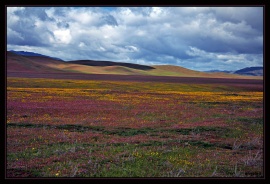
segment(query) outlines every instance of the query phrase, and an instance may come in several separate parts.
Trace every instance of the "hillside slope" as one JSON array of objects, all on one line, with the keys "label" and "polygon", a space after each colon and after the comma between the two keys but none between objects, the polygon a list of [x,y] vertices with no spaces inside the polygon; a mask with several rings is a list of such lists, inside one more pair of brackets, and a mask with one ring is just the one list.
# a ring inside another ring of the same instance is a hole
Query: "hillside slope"
[{"label": "hillside slope", "polygon": [[262,77],[248,76],[239,75],[235,74],[231,74],[222,72],[217,72],[213,73],[203,72],[192,70],[182,67],[170,65],[154,65],[156,66],[152,66],[156,69],[149,72],[150,73],[153,75],[172,76],[191,77],[198,77],[217,78],[229,78],[248,79],[262,79]]},{"label": "hillside slope", "polygon": [[155,69],[151,66],[144,65],[129,63],[117,62],[107,61],[103,61],[87,60],[76,60],[74,61],[68,61],[68,63],[78,64],[82,65],[91,66],[100,66],[104,67],[109,66],[121,66],[134,69],[143,70],[148,70]]},{"label": "hillside slope", "polygon": [[52,64],[55,65],[63,63],[63,61],[61,61],[50,58],[38,56],[23,56],[16,54],[12,52],[7,52],[7,72],[17,72],[15,71],[24,72],[64,72],[63,70],[59,70],[59,69],[47,66],[48,64]]},{"label": "hillside slope", "polygon": [[[250,79],[262,79],[262,77],[256,76],[246,76],[233,74],[221,73],[211,73],[196,71],[184,68],[179,66],[165,65],[155,65],[151,66],[141,65],[129,63],[124,63],[97,61],[83,61],[88,64],[88,65],[82,64],[78,64],[82,61],[78,61],[67,62],[59,60],[52,58],[40,56],[25,56],[16,54],[11,52],[7,52],[7,73],[12,72],[49,73],[70,73],[99,74],[105,74],[128,75],[135,75],[158,76],[167,76],[190,77],[196,77],[219,78],[227,78]],[[92,65],[94,66],[89,66],[89,63]]]},{"label": "hillside slope", "polygon": [[50,58],[57,60],[63,61],[62,60],[62,59],[54,57],[52,57],[44,55],[37,53],[31,52],[21,51],[17,51],[11,50],[7,52],[9,52],[14,53],[18,55],[25,56],[38,56]]}]

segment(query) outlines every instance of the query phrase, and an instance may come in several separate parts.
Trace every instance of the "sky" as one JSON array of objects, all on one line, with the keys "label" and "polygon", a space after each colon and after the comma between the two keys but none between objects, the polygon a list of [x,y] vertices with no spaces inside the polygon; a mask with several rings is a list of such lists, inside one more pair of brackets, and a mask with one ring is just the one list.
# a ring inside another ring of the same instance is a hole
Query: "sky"
[{"label": "sky", "polygon": [[122,62],[127,62],[148,65],[172,65],[181,66],[189,69],[201,71],[214,70],[229,70],[234,71],[246,67],[259,66],[263,66],[263,7],[7,7],[6,25],[7,50],[35,52],[53,57],[57,57],[66,61],[75,60],[102,60]]}]

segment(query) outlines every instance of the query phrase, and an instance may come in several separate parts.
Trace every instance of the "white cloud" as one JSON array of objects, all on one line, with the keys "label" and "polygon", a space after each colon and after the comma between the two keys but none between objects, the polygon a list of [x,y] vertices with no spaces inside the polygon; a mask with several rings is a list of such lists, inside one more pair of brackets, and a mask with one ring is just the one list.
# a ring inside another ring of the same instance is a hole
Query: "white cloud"
[{"label": "white cloud", "polygon": [[84,42],[80,42],[78,46],[81,48],[85,47],[86,46]]},{"label": "white cloud", "polygon": [[69,44],[72,38],[70,34],[70,31],[68,30],[56,30],[54,31],[53,31],[55,38],[55,40],[56,42],[61,44],[61,43],[65,44]]},{"label": "white cloud", "polygon": [[101,46],[96,50],[98,51],[102,51],[103,52],[107,50]]},{"label": "white cloud", "polygon": [[153,7],[151,12],[150,15],[151,18],[160,18],[158,17],[162,16],[166,14],[163,8],[159,7]]},{"label": "white cloud", "polygon": [[263,35],[262,29],[263,21],[262,8],[246,7],[120,7],[111,9],[108,11],[102,8],[94,7],[47,7],[36,9],[34,7],[28,8],[7,7],[7,34],[8,48],[12,49],[18,48],[45,52],[50,55],[57,53],[59,57],[66,60],[85,59],[98,59],[103,60],[126,61],[137,63],[144,63],[177,64],[191,68],[219,67],[221,62],[223,67],[234,68],[239,66],[238,63],[246,63],[250,65],[262,65]]},{"label": "white cloud", "polygon": [[86,24],[90,24],[94,22],[95,22],[95,18],[96,18],[95,14],[91,14],[91,12],[82,12],[75,10],[71,11],[68,14],[68,15],[70,19],[70,20],[75,21],[81,24],[88,25]]},{"label": "white cloud", "polygon": [[16,11],[20,11],[26,9],[23,7],[7,7],[7,14],[9,18],[13,13],[13,16]]},{"label": "white cloud", "polygon": [[137,47],[133,46],[125,46],[125,47],[128,51],[129,52],[138,52],[139,50]]}]

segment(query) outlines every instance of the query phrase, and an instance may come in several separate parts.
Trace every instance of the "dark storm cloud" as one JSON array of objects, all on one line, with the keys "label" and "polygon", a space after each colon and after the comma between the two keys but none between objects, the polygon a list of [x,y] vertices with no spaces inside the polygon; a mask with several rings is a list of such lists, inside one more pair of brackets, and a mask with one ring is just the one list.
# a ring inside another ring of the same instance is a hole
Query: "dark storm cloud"
[{"label": "dark storm cloud", "polygon": [[47,21],[52,22],[55,20],[49,17],[48,17],[45,11],[47,9],[43,8],[39,8],[29,7],[27,8],[21,9],[12,13],[8,14],[10,17],[8,17],[7,24],[7,40],[8,44],[30,46],[49,46],[48,37],[52,37],[53,36],[51,31],[44,26],[45,27],[40,27],[39,23],[41,22],[45,22]]},{"label": "dark storm cloud", "polygon": [[147,64],[175,64],[194,69],[203,70],[222,67],[220,69],[239,69],[247,66],[262,65],[263,37],[263,7],[113,7],[104,8],[96,7],[30,7],[20,8],[14,7],[8,8],[7,23],[7,34],[8,48],[15,50],[17,48],[28,51],[37,50],[66,60],[85,59],[93,59],[122,61]]},{"label": "dark storm cloud", "polygon": [[[262,7],[248,7],[228,8],[224,7],[222,8],[221,8],[213,10],[213,12],[215,12],[217,19],[222,21],[223,22],[232,22],[234,23],[245,22],[253,28],[253,29],[259,31],[257,32],[262,32],[263,30],[263,12]],[[235,10],[237,9],[238,11]]]},{"label": "dark storm cloud", "polygon": [[69,24],[66,22],[58,22],[57,24],[58,28],[69,28]]},{"label": "dark storm cloud", "polygon": [[35,24],[34,25],[31,21],[27,21],[23,20],[19,22],[16,25],[12,26],[7,30],[10,34],[7,35],[7,42],[10,44],[19,45],[38,46],[49,46],[49,43],[44,38],[51,34],[51,32],[50,31],[45,29],[45,30],[41,31],[44,33],[38,32],[38,29]]},{"label": "dark storm cloud", "polygon": [[101,17],[101,21],[102,21],[106,24],[114,26],[118,26],[118,24],[115,18],[111,15],[106,15]]},{"label": "dark storm cloud", "polygon": [[49,17],[48,17],[45,11],[47,9],[44,7],[28,7],[23,10],[14,12],[14,14],[18,16],[19,17],[24,17],[29,19],[33,19],[37,18],[41,20],[42,21],[50,21],[54,19]]}]

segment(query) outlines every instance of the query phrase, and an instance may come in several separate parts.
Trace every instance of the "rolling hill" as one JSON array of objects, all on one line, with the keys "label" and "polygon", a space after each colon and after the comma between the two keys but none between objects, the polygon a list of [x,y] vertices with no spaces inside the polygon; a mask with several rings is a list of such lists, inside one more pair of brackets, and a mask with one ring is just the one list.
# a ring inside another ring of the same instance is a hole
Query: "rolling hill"
[{"label": "rolling hill", "polygon": [[121,66],[135,69],[142,70],[150,70],[155,68],[151,66],[149,66],[144,65],[129,63],[117,62],[107,61],[103,61],[87,60],[78,60],[74,61],[69,61],[69,63],[84,65],[89,66]]},{"label": "rolling hill", "polygon": [[48,73],[55,72],[63,72],[65,71],[52,67],[48,66],[50,65],[56,65],[61,64],[66,62],[62,61],[61,61],[53,59],[48,57],[40,56],[25,56],[19,55],[13,52],[7,52],[7,56],[6,54],[7,60],[7,73],[10,72],[50,72]]},{"label": "rolling hill", "polygon": [[54,57],[52,57],[44,55],[38,53],[30,52],[22,51],[18,51],[10,50],[12,51],[8,51],[14,53],[18,55],[27,56],[37,56],[46,57],[62,61],[62,59]]},{"label": "rolling hill", "polygon": [[46,56],[34,55],[20,55],[13,52],[8,51],[6,57],[7,55],[7,75],[12,72],[45,73],[72,73],[95,74],[106,74],[129,75],[134,75],[157,76],[167,76],[190,77],[195,77],[218,78],[228,78],[251,79],[262,79],[262,77],[254,76],[248,76],[219,72],[211,73],[196,71],[184,68],[184,67],[168,65],[156,65],[150,66],[128,63],[124,63],[108,61],[100,61],[86,60],[70,61],[68,62]]}]

